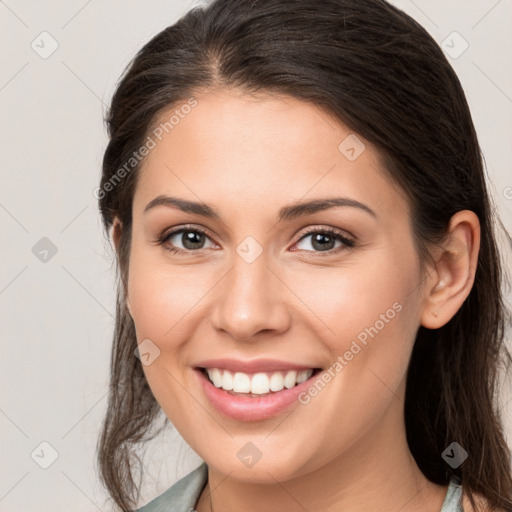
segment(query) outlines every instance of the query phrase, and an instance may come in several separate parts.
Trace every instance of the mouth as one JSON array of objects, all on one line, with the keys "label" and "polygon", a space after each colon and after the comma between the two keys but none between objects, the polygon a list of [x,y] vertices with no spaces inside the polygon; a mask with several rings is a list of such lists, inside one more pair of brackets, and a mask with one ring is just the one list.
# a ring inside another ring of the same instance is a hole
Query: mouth
[{"label": "mouth", "polygon": [[284,390],[296,387],[311,379],[321,372],[322,368],[316,368],[263,372],[248,373],[231,371],[227,369],[212,367],[207,368],[203,367],[196,367],[196,370],[200,371],[211,384],[233,396],[250,397],[263,397],[276,394]]}]

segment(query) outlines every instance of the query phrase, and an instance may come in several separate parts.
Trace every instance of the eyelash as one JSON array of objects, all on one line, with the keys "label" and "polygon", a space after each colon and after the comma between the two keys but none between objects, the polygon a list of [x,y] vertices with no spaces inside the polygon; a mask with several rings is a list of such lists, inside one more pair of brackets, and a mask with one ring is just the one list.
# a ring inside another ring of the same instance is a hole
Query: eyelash
[{"label": "eyelash", "polygon": [[[354,249],[356,246],[356,241],[345,236],[339,231],[330,227],[325,228],[320,228],[312,229],[301,234],[296,243],[298,243],[308,236],[319,233],[324,234],[328,234],[332,236],[343,243],[345,245],[334,249],[330,249],[326,251],[304,251],[307,253],[314,253],[322,257],[325,256],[331,256],[340,252]],[[209,238],[211,238],[205,230],[192,225],[186,225],[178,229],[168,232],[163,232],[155,242],[159,245],[164,246],[165,250],[178,255],[189,255],[195,252],[201,252],[201,249],[195,250],[185,250],[174,247],[164,245],[171,237],[179,233],[188,231],[202,234]]]}]

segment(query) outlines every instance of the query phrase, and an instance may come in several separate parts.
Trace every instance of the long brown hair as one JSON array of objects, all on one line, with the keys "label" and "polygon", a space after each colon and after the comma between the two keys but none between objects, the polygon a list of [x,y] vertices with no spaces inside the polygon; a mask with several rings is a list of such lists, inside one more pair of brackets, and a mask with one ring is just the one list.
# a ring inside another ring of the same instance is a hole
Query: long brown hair
[{"label": "long brown hair", "polygon": [[[473,210],[481,224],[481,245],[473,288],[456,315],[443,327],[433,330],[419,327],[407,375],[405,422],[409,447],[421,471],[431,482],[446,485],[453,476],[460,480],[474,507],[473,493],[480,494],[496,509],[512,512],[512,482],[509,451],[503,431],[497,399],[500,367],[508,369],[512,360],[504,342],[509,316],[501,286],[507,276],[498,251],[494,207],[486,186],[482,156],[465,95],[456,74],[432,36],[408,15],[382,0],[216,0],[206,6],[194,8],[174,24],[160,32],[139,51],[122,76],[113,97],[106,121],[110,139],[104,155],[100,187],[96,191],[107,237],[116,215],[123,227],[118,249],[118,297],[111,363],[109,404],[98,443],[98,459],[101,478],[115,503],[123,510],[129,510],[139,497],[141,459],[136,450],[149,438],[160,409],[145,379],[140,361],[133,355],[137,344],[133,322],[126,308],[125,296],[130,248],[132,204],[140,163],[132,157],[145,142],[158,116],[172,106],[188,101],[197,90],[229,87],[248,92],[285,94],[320,106],[376,146],[390,179],[400,186],[410,202],[414,240],[424,270],[430,247],[444,238],[451,216],[463,209]],[[440,454],[455,440],[470,456],[457,469],[448,465]]]}]

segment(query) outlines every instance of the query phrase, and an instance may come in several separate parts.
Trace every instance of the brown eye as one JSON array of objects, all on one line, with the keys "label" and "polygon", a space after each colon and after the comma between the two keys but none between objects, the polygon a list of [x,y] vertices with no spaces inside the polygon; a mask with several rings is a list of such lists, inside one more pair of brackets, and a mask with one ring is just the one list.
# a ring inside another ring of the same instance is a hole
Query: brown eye
[{"label": "brown eye", "polygon": [[194,227],[184,227],[161,235],[158,240],[159,244],[164,246],[167,251],[179,254],[186,254],[198,251],[207,248],[205,245],[206,240],[210,240],[210,237],[201,229]]},{"label": "brown eye", "polygon": [[[203,248],[205,240],[205,234],[197,231],[187,230],[181,230],[174,233],[166,239],[169,241],[173,238],[177,237],[177,241],[179,241],[184,247],[184,249],[189,250],[199,249]],[[176,242],[172,242],[172,246],[176,244]]]},{"label": "brown eye", "polygon": [[[309,231],[305,233],[297,243],[298,244],[310,239],[309,243],[304,243],[305,247],[299,247],[300,250],[304,250],[308,252],[316,252],[332,254],[339,252],[339,250],[355,248],[355,242],[341,234],[340,232],[331,228],[324,228]],[[338,246],[335,246],[336,242],[340,242]],[[308,246],[312,248],[311,250],[307,248]]]}]

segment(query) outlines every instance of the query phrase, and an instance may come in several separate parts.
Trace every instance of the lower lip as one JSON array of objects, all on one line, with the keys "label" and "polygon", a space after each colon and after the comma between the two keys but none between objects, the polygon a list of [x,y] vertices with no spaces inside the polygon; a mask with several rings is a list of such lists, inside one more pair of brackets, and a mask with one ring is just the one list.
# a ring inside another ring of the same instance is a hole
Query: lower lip
[{"label": "lower lip", "polygon": [[201,385],[207,397],[214,407],[222,413],[236,420],[248,422],[268,419],[287,409],[292,403],[299,404],[298,396],[311,385],[311,381],[316,379],[320,372],[315,373],[306,381],[291,388],[259,397],[237,396],[229,393],[221,388],[214,386],[203,372],[198,369],[193,369],[198,376]]}]

